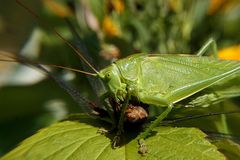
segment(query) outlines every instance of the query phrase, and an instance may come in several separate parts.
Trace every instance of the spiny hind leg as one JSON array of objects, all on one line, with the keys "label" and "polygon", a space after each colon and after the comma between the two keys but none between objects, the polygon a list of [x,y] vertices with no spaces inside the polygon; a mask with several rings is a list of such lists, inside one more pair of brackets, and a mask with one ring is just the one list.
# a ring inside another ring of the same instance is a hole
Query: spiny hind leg
[{"label": "spiny hind leg", "polygon": [[[218,54],[216,41],[214,39],[210,38],[201,48],[201,49],[198,51],[197,56],[202,56],[211,46],[213,51],[213,56],[216,58],[218,58]],[[226,124],[226,115],[222,114],[224,115],[221,115],[221,119],[220,123],[216,124],[218,128],[219,125],[221,125],[221,128],[224,128],[224,130],[220,132],[229,133],[229,130]],[[221,103],[221,107],[223,111],[224,110],[224,106],[223,108]]]},{"label": "spiny hind leg", "polygon": [[216,41],[212,38],[210,38],[200,49],[197,53],[197,56],[203,56],[206,52],[207,50],[211,48],[212,49],[214,58],[218,58],[218,53]]},{"label": "spiny hind leg", "polygon": [[146,147],[144,139],[146,139],[151,133],[154,128],[158,126],[163,119],[167,117],[167,116],[170,112],[172,110],[173,106],[172,104],[169,104],[166,110],[159,115],[150,125],[143,133],[141,133],[138,139],[139,151],[140,154],[145,155],[147,152],[147,145]]}]

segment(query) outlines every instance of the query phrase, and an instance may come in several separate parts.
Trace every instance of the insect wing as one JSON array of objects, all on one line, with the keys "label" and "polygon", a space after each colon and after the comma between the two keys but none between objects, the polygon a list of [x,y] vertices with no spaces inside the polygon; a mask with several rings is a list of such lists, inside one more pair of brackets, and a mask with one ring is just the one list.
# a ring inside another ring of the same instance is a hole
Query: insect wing
[{"label": "insect wing", "polygon": [[144,86],[145,90],[149,91],[153,94],[157,94],[167,100],[171,103],[175,103],[195,93],[216,83],[221,80],[230,76],[240,71],[240,61],[233,61],[219,60],[212,58],[206,57],[188,56],[166,55],[153,56],[149,56],[142,62],[141,67],[141,72],[142,76],[139,82],[141,82],[141,86]]}]

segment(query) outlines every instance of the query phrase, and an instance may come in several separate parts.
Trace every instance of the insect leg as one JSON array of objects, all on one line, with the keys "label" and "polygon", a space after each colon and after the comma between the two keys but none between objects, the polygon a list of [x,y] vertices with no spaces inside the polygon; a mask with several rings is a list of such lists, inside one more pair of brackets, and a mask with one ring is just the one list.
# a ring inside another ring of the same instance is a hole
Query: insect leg
[{"label": "insect leg", "polygon": [[169,104],[169,105],[165,111],[158,116],[156,120],[154,120],[146,130],[145,132],[144,130],[144,132],[140,134],[138,141],[139,147],[139,152],[144,155],[146,152],[147,154],[147,149],[145,143],[144,144],[144,139],[148,137],[154,128],[158,126],[163,119],[169,114],[173,107],[173,104]]},{"label": "insect leg", "polygon": [[[226,114],[221,114],[220,117],[220,121],[215,122],[215,124],[217,128],[218,131],[222,133],[229,134],[230,132],[229,128],[227,124],[227,119]],[[223,112],[225,111],[224,102],[222,102],[219,104],[221,109]]]},{"label": "insect leg", "polygon": [[112,146],[113,146],[114,149],[119,143],[121,134],[125,131],[123,131],[124,118],[126,109],[129,103],[130,97],[130,96],[128,93],[126,99],[124,102],[121,108],[120,118],[119,119],[117,129],[117,133],[113,140]]},{"label": "insect leg", "polygon": [[109,93],[107,93],[103,94],[100,98],[100,102],[103,106],[104,104],[104,106],[106,109],[106,110],[108,113],[112,121],[113,125],[114,128],[116,125],[114,114],[112,110],[111,109],[110,105],[105,101],[110,95]]},{"label": "insect leg", "polygon": [[213,56],[216,58],[218,58],[218,54],[216,42],[213,38],[210,38],[200,49],[197,53],[197,56],[203,56],[204,52],[205,54],[207,50],[211,47],[212,47],[213,52]]},{"label": "insect leg", "polygon": [[[207,50],[208,49],[210,48],[208,47],[212,47],[213,52],[213,56],[216,58],[218,58],[218,54],[216,42],[214,39],[210,38],[203,46],[198,52],[197,54],[198,56],[202,56]],[[226,120],[227,122],[226,115],[224,114],[221,115],[221,119],[220,123],[216,123],[217,128],[224,128],[222,129],[218,129],[222,132],[225,133],[229,133],[229,128],[228,128],[227,124]],[[223,102],[220,103],[222,104],[220,104],[223,111],[224,111],[225,107],[224,109]]]},{"label": "insect leg", "polygon": [[[110,96],[108,95],[110,94],[106,93],[104,94],[100,97],[100,101],[101,105],[103,105],[104,106],[106,110],[108,115],[109,115],[110,119],[110,121],[107,121],[111,124],[111,128],[108,130],[107,130],[104,128],[99,128],[97,132],[98,133],[99,133],[104,135],[113,131],[116,127],[116,119],[112,110],[111,109],[111,105],[108,103],[107,103],[106,99]],[[100,119],[104,120],[103,118]]]}]

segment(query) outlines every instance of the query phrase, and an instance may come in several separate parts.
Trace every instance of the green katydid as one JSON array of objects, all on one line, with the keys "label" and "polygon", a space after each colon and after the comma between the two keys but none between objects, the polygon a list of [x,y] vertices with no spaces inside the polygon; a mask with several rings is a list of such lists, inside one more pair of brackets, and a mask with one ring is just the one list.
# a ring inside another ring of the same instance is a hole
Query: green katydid
[{"label": "green katydid", "polygon": [[[181,101],[198,92],[212,85],[224,80],[240,71],[240,62],[236,61],[223,60],[219,60],[215,58],[207,57],[201,57],[209,47],[211,45],[213,45],[215,56],[217,52],[215,43],[211,40],[198,52],[197,56],[188,55],[152,54],[152,55],[143,53],[131,55],[131,56],[116,61],[109,66],[99,71],[96,70],[82,55],[79,51],[62,37],[59,33],[54,30],[54,33],[73,49],[88,66],[92,68],[95,73],[87,73],[101,79],[107,89],[106,93],[100,97],[103,102],[106,98],[111,97],[117,102],[123,102],[121,110],[121,114],[118,120],[116,127],[118,131],[114,141],[118,141],[118,137],[123,131],[123,125],[125,110],[128,105],[129,101],[133,99],[146,104],[162,107],[166,107],[166,110],[159,115],[156,119],[143,133],[139,135],[139,140],[140,150],[142,153],[146,152],[144,143],[144,139],[151,133],[152,129],[158,125],[170,112],[176,103]],[[21,2],[16,1],[25,8],[26,8]]]},{"label": "green katydid", "polygon": [[[136,54],[117,61],[108,67],[103,69],[95,74],[90,74],[92,75],[101,78],[108,89],[108,91],[102,98],[111,96],[117,101],[125,101],[118,124],[118,135],[123,131],[122,125],[123,123],[123,116],[129,99],[134,98],[141,102],[158,106],[163,107],[167,106],[167,108],[150,126],[147,130],[140,135],[140,139],[146,138],[154,127],[156,127],[167,115],[171,110],[174,104],[213,84],[230,76],[239,71],[240,65],[239,61],[220,61],[213,58],[182,55],[158,55]],[[219,66],[224,66],[223,69],[219,69]],[[209,44],[203,47],[209,46]],[[143,144],[139,145],[143,147]],[[198,53],[202,53],[202,51]],[[208,72],[204,71],[208,70]],[[142,140],[138,142],[142,142]]]},{"label": "green katydid", "polygon": [[[110,66],[100,71],[97,76],[101,78],[109,90],[109,94],[114,97],[116,101],[129,101],[127,97],[134,98],[141,102],[167,108],[162,114],[158,116],[154,122],[139,136],[140,139],[144,139],[150,134],[151,130],[159,124],[168,114],[176,103],[208,87],[218,82],[227,78],[240,71],[240,65],[239,61],[221,61],[214,58],[204,57],[200,57],[212,43],[213,44],[216,56],[215,42],[211,40],[199,51],[198,56],[176,55],[159,55],[137,54],[128,57],[117,61]],[[121,125],[122,121],[118,123]]]}]

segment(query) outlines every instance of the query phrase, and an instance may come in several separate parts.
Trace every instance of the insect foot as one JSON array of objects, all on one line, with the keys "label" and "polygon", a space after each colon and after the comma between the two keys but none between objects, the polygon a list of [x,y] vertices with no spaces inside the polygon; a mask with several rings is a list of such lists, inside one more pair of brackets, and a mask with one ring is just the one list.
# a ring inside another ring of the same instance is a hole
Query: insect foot
[{"label": "insect foot", "polygon": [[119,145],[120,147],[121,136],[122,135],[118,133],[114,136],[112,144],[112,148],[114,148],[114,149],[118,147]]},{"label": "insect foot", "polygon": [[139,153],[143,156],[145,156],[147,153],[148,152],[147,147],[145,143],[145,140],[143,139],[139,139],[138,142],[139,148],[138,153]]},{"label": "insect foot", "polygon": [[97,132],[98,133],[102,135],[107,135],[109,132],[110,131],[104,128],[99,128]]},{"label": "insect foot", "polygon": [[122,85],[124,86],[120,86],[122,87],[118,89],[117,96],[117,100],[120,101],[124,101],[125,97],[126,99],[127,92],[125,86],[126,88],[126,85]]}]

